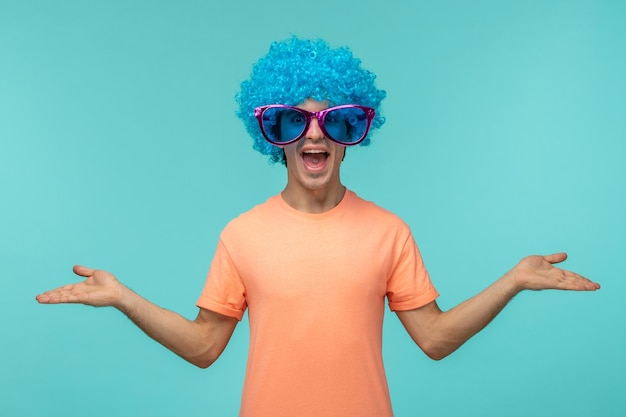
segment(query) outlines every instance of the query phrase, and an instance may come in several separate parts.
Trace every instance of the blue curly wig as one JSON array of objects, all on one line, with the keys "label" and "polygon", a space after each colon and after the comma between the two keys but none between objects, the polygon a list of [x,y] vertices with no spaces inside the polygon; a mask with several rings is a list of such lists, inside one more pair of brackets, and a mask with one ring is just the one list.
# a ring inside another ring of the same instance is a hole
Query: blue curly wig
[{"label": "blue curly wig", "polygon": [[324,40],[304,40],[294,36],[285,41],[272,43],[268,53],[253,66],[250,79],[241,83],[241,91],[235,96],[239,106],[237,114],[242,120],[248,132],[254,140],[254,149],[265,155],[269,155],[272,163],[278,162],[285,163],[282,149],[271,144],[264,139],[254,114],[254,108],[269,104],[298,105],[308,98],[320,101],[328,100],[331,106],[347,104],[357,104],[374,108],[376,112],[369,134],[360,145],[367,146],[370,142],[369,136],[374,129],[378,128],[385,122],[380,112],[380,104],[387,92],[376,88],[374,82],[376,75],[362,68],[359,59],[355,58],[347,47],[332,49]]}]

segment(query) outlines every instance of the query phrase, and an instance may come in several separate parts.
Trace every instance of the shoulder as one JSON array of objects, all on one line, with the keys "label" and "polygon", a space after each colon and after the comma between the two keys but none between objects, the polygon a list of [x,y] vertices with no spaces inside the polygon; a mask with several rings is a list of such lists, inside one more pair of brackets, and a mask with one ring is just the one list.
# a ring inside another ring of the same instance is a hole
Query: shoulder
[{"label": "shoulder", "polygon": [[359,232],[363,239],[367,239],[371,238],[382,242],[387,246],[391,242],[395,242],[395,244],[402,246],[412,239],[412,233],[410,228],[406,222],[398,215],[370,201],[364,199],[354,194],[350,204],[350,209],[345,218],[345,226]]},{"label": "shoulder", "polygon": [[366,218],[378,224],[382,224],[387,227],[394,226],[400,228],[404,228],[408,229],[408,226],[403,219],[394,213],[382,207],[371,201],[362,198],[352,191],[348,191],[351,195],[351,213],[356,216]]},{"label": "shoulder", "polygon": [[272,196],[264,202],[253,207],[249,210],[239,215],[230,221],[225,227],[222,232],[222,238],[230,235],[242,233],[252,233],[258,229],[265,227],[275,219],[279,196]]}]

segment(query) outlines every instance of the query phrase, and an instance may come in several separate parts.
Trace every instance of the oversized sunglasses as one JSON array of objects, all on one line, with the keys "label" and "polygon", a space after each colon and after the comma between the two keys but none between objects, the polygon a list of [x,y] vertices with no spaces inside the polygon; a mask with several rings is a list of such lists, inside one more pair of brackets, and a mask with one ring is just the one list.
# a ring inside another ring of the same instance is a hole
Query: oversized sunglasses
[{"label": "oversized sunglasses", "polygon": [[376,111],[372,108],[358,105],[343,105],[329,108],[316,112],[311,112],[292,106],[276,104],[257,107],[254,112],[266,140],[275,145],[286,145],[304,137],[314,116],[317,120],[320,128],[328,139],[345,146],[355,145],[363,141],[369,130]]}]

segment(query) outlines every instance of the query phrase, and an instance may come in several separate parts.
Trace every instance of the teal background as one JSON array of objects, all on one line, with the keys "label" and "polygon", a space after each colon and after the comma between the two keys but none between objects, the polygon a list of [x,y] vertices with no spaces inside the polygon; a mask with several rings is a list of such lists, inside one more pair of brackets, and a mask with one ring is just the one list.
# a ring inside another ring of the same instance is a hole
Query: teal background
[{"label": "teal background", "polygon": [[0,352],[0,416],[236,416],[248,347],[247,322],[243,320],[221,359],[207,371],[192,367],[146,337],[116,310],[71,305],[41,306],[34,301],[35,294],[75,280],[70,268],[76,263],[108,269],[134,290],[159,304],[191,318],[221,229],[231,218],[282,189],[285,171],[254,152],[235,111],[233,95],[270,42],[290,36],[323,37],[336,46],[348,44],[389,94],[382,109],[388,121],[367,149],[349,150],[343,169],[343,181],[353,190],[402,216],[412,228],[446,310],[478,292],[528,254],[568,251],[567,267],[602,283],[599,293],[521,293],[489,327],[444,361],[432,362],[417,349],[392,313],[385,320],[384,353],[396,416],[622,416],[626,411],[626,337],[625,288],[623,267],[626,201],[626,1],[338,1],[294,2],[285,0],[215,2],[207,1],[0,1]]}]

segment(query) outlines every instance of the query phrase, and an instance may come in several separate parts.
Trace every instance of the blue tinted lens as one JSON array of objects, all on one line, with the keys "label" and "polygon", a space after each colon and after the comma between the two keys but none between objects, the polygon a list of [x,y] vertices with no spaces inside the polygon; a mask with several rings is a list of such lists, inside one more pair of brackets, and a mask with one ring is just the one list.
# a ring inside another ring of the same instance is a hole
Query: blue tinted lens
[{"label": "blue tinted lens", "polygon": [[265,110],[262,117],[263,129],[271,141],[278,143],[286,143],[296,138],[302,134],[306,125],[306,116],[297,110],[281,107],[270,107]]},{"label": "blue tinted lens", "polygon": [[327,113],[324,119],[324,126],[328,134],[333,139],[345,143],[352,143],[357,142],[362,139],[365,134],[368,124],[367,115],[364,109],[354,107],[334,109]]}]

